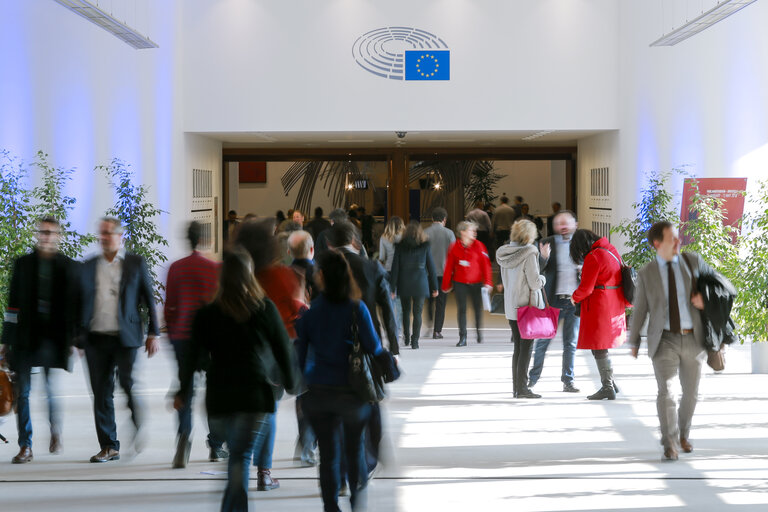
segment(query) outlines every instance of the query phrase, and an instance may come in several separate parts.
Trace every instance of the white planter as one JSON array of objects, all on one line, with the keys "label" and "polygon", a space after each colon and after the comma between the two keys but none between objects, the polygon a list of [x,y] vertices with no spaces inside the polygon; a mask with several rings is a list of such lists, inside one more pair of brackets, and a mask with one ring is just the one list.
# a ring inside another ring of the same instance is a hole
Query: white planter
[{"label": "white planter", "polygon": [[752,342],[751,347],[752,373],[755,374],[768,374],[768,342]]}]

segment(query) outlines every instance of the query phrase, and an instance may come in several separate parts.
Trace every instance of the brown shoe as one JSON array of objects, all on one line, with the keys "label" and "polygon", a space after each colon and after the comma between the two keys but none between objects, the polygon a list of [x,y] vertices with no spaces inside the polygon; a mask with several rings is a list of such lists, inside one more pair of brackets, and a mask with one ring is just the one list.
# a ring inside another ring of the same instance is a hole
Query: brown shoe
[{"label": "brown shoe", "polygon": [[680,445],[684,453],[690,453],[693,451],[693,447],[691,443],[685,438],[681,436],[680,439]]},{"label": "brown shoe", "polygon": [[12,458],[12,463],[17,464],[21,464],[31,462],[33,459],[33,455],[31,447],[20,447],[20,450],[18,454]]},{"label": "brown shoe", "polygon": [[49,449],[49,453],[56,454],[60,452],[62,448],[61,437],[59,434],[51,434]]},{"label": "brown shoe", "polygon": [[671,447],[668,447],[664,449],[664,455],[662,459],[662,461],[677,461],[678,459],[678,452],[675,448]]},{"label": "brown shoe", "polygon": [[119,460],[120,456],[118,451],[110,448],[105,448],[95,455],[90,458],[90,463],[102,463],[114,460]]},{"label": "brown shoe", "polygon": [[267,491],[279,488],[280,487],[279,480],[271,478],[271,474],[270,469],[259,469],[257,475],[257,491]]}]

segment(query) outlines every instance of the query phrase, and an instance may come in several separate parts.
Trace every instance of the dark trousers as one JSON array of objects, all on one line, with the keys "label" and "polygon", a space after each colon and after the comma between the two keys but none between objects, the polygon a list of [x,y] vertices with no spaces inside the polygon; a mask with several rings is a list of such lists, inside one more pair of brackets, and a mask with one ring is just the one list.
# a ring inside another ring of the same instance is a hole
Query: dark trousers
[{"label": "dark trousers", "polygon": [[457,313],[459,328],[459,338],[466,338],[467,334],[467,302],[468,298],[472,301],[475,317],[475,325],[477,332],[478,340],[482,339],[480,332],[482,325],[482,317],[483,313],[482,304],[482,283],[465,284],[465,283],[454,282],[454,287],[456,295],[457,307]]},{"label": "dark trousers", "polygon": [[134,425],[138,429],[142,423],[142,412],[139,400],[132,394],[133,383],[133,366],[136,358],[137,348],[122,346],[117,336],[94,333],[89,333],[88,342],[85,349],[94,401],[94,416],[97,435],[101,449],[110,448],[119,451],[120,443],[117,438],[117,432],[115,420],[114,399],[115,369],[121,387],[127,396],[128,406],[131,411]]},{"label": "dark trousers", "polygon": [[317,446],[317,440],[304,411],[304,394],[301,394],[296,397],[295,403],[298,427],[298,440],[294,456],[295,459],[299,458],[306,463],[310,463],[314,461],[315,456],[314,451]]},{"label": "dark trousers", "polygon": [[514,394],[527,391],[528,387],[528,369],[532,353],[533,344],[533,340],[521,338],[517,322],[516,320],[509,320],[511,332],[511,339],[514,345],[514,349],[512,365],[513,385]]},{"label": "dark trousers", "polygon": [[[433,332],[441,332],[444,324],[445,312],[447,295],[440,289],[437,297],[430,297],[427,310],[428,312],[428,321],[433,324]],[[443,276],[438,276],[437,278],[438,288],[442,281]]]},{"label": "dark trousers", "polygon": [[[405,340],[410,340],[410,343],[418,345],[422,323],[422,313],[424,302],[424,297],[401,296],[400,299],[402,307],[403,334]],[[410,331],[410,319],[411,309],[413,313],[413,318],[412,331]]]},{"label": "dark trousers", "polygon": [[303,403],[309,421],[317,436],[320,454],[320,485],[325,512],[339,512],[338,499],[342,476],[341,471],[342,447],[346,461],[347,475],[351,497],[352,509],[365,508],[365,498],[367,483],[367,475],[362,469],[365,465],[363,433],[371,415],[371,405],[360,400],[351,390],[319,388],[310,388]]},{"label": "dark trousers", "polygon": [[502,246],[509,242],[511,230],[496,230],[495,233],[495,239],[497,248]]}]

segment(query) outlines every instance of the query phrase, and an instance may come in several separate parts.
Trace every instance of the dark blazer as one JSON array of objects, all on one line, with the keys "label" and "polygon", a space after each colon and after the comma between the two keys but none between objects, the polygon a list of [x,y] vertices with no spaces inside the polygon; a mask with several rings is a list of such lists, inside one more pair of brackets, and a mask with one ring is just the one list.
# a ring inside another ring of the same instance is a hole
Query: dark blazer
[{"label": "dark blazer", "polygon": [[[547,260],[540,256],[539,261],[542,275],[544,275],[546,279],[545,290],[548,300],[554,300],[555,292],[557,289],[557,245],[554,235],[539,240],[540,245],[549,244],[550,246],[550,255]],[[578,274],[576,277],[576,282],[578,285]]]},{"label": "dark blazer", "polygon": [[417,245],[413,239],[405,239],[395,245],[395,250],[392,268],[392,291],[400,296],[425,298],[430,296],[431,292],[437,290],[436,274],[429,243],[425,242]]},{"label": "dark blazer", "polygon": [[[136,348],[143,345],[145,333],[140,309],[143,304],[148,311],[149,326],[149,334],[159,336],[158,322],[154,299],[153,283],[144,258],[136,254],[126,252],[123,266],[119,294],[118,322],[120,343],[126,347]],[[82,305],[81,324],[85,332],[90,332],[90,325],[94,312],[96,277],[97,264],[101,255],[89,259],[83,264],[81,284],[82,292]]]},{"label": "dark blazer", "polygon": [[356,281],[361,291],[363,300],[370,312],[377,335],[381,338],[381,323],[376,312],[380,311],[389,342],[389,350],[394,354],[399,354],[394,310],[387,273],[379,262],[368,259],[346,249],[342,249],[341,252],[349,264]]},{"label": "dark blazer", "polygon": [[59,253],[53,257],[53,277],[51,303],[51,315],[48,332],[42,332],[43,327],[38,320],[38,267],[39,257],[36,250],[15,260],[9,291],[8,304],[2,337],[2,344],[7,345],[11,352],[10,358],[12,367],[16,357],[22,358],[33,366],[37,366],[36,353],[42,339],[46,338],[54,343],[56,348],[56,358],[52,367],[69,369],[69,356],[77,334],[77,309],[79,302],[78,271],[78,263]]}]

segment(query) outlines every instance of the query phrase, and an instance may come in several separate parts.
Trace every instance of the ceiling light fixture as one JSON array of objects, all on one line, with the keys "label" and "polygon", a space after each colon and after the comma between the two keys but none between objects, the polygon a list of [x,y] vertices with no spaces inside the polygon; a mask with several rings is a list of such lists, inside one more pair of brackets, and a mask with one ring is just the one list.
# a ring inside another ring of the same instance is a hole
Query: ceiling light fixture
[{"label": "ceiling light fixture", "polygon": [[756,1],[757,0],[724,0],[708,11],[705,12],[696,18],[651,43],[650,46],[673,46],[695,35]]},{"label": "ceiling light fixture", "polygon": [[158,45],[145,36],[116,19],[106,12],[86,0],[54,0],[71,11],[99,26],[109,32],[136,49],[158,48]]},{"label": "ceiling light fixture", "polygon": [[532,134],[528,136],[522,138],[521,140],[527,141],[536,139],[549,134],[555,132],[555,130],[543,130],[545,131],[540,131]]}]

